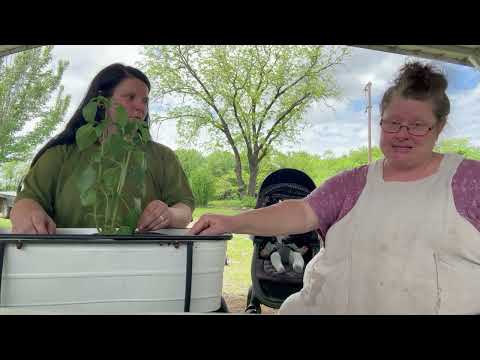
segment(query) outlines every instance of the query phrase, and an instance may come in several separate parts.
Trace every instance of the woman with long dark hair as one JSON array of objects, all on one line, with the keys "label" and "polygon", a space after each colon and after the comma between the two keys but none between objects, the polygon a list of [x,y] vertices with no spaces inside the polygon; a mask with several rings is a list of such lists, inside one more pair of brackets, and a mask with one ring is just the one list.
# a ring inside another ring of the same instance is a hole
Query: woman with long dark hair
[{"label": "woman with long dark hair", "polygon": [[[144,121],[149,124],[148,97],[151,85],[147,77],[138,69],[117,63],[102,69],[92,81],[84,98],[63,131],[53,138],[37,153],[32,162],[30,170],[24,180],[22,188],[17,195],[16,201],[11,213],[12,233],[37,234],[54,234],[57,227],[95,227],[94,219],[85,215],[80,203],[80,195],[75,184],[75,171],[80,167],[88,165],[88,154],[80,151],[75,141],[76,131],[86,123],[81,110],[94,98],[98,96],[106,97],[115,105],[122,105],[126,110],[131,121]],[[146,145],[146,155],[147,171],[145,178],[145,191],[142,201],[142,212],[137,226],[140,231],[146,231],[169,227],[183,228],[192,220],[192,212],[194,208],[194,199],[187,179],[178,159],[172,150],[161,144],[150,141]],[[103,111],[107,111],[108,116],[114,119],[113,108],[97,111],[95,121],[99,122],[104,116]],[[115,131],[110,125],[105,131],[106,136]],[[135,185],[135,179],[129,179],[130,184]]]}]

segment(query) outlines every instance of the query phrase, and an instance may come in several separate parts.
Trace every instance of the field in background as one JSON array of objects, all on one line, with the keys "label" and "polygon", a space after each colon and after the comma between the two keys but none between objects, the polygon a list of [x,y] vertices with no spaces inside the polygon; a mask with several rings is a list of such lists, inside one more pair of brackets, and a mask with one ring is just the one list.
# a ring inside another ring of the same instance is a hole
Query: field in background
[{"label": "field in background", "polygon": [[10,228],[11,226],[11,225],[10,221],[6,219],[0,218],[0,228]]}]

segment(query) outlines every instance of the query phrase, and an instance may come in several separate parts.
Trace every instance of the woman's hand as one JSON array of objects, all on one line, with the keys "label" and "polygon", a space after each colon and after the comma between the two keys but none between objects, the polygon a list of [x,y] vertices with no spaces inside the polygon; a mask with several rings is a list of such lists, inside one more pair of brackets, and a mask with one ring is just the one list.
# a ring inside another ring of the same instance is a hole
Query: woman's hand
[{"label": "woman's hand", "polygon": [[12,234],[56,234],[56,225],[41,206],[36,201],[29,199],[22,199],[16,203],[11,212],[10,217],[12,224]]},{"label": "woman's hand", "polygon": [[151,231],[160,229],[168,227],[172,222],[172,214],[168,205],[163,202],[159,200],[154,200],[147,205],[139,219],[137,227],[139,231]]},{"label": "woman's hand", "polygon": [[219,235],[232,232],[232,216],[218,215],[210,214],[206,214],[201,216],[188,232],[187,235]]},{"label": "woman's hand", "polygon": [[139,219],[137,227],[139,231],[151,231],[169,227],[174,228],[185,228],[192,219],[192,209],[188,206],[180,202],[175,204],[170,207],[160,200],[154,200],[147,205]]}]

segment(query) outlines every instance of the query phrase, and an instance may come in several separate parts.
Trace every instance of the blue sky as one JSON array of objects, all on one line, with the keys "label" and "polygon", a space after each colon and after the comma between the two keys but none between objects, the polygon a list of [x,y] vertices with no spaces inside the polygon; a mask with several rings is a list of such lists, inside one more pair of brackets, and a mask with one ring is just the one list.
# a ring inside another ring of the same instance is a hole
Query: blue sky
[{"label": "blue sky", "polygon": [[[297,143],[279,148],[284,151],[292,151],[301,150],[320,155],[329,150],[338,155],[346,153],[350,150],[367,145],[367,114],[365,110],[367,99],[363,90],[368,81],[372,81],[372,141],[374,145],[378,143],[378,104],[383,93],[395,76],[397,71],[407,60],[416,58],[358,48],[351,48],[351,55],[336,71],[336,79],[342,93],[341,98],[326,100],[335,110],[330,109],[322,103],[313,104],[305,115],[311,122]],[[54,60],[65,59],[71,62],[64,75],[63,82],[65,92],[72,95],[72,101],[67,114],[67,119],[78,105],[92,78],[104,67],[114,62],[121,62],[128,65],[133,65],[141,59],[141,46],[125,45],[92,46],[82,45],[74,45],[54,47]],[[468,137],[473,144],[480,146],[480,71],[466,66],[436,62],[445,72],[449,81],[448,94],[450,98],[452,111],[442,138],[461,137]],[[152,135],[155,140],[173,148],[177,148],[175,125],[171,122],[152,129]],[[155,104],[151,104],[151,110],[155,109]]]}]

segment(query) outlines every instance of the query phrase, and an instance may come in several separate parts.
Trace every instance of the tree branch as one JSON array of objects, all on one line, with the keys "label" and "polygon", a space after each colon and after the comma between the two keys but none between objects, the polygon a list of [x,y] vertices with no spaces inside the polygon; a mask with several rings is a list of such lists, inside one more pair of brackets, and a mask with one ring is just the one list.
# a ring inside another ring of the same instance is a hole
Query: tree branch
[{"label": "tree branch", "polygon": [[187,70],[194,78],[204,91],[208,98],[209,99],[205,98],[205,100],[214,110],[217,114],[226,132],[225,133],[229,141],[234,144],[233,138],[230,133],[228,125],[216,105],[213,97],[208,90],[203,82],[199,77],[195,70],[191,67],[181,50],[178,46],[179,54],[183,64]]},{"label": "tree branch", "polygon": [[259,145],[259,151],[263,148],[265,143],[269,141],[269,139],[272,135],[274,132],[276,128],[287,115],[303,102],[311,96],[311,95],[312,94],[308,93],[306,94],[296,101],[281,115],[278,118],[272,126],[267,134],[263,143]]}]

